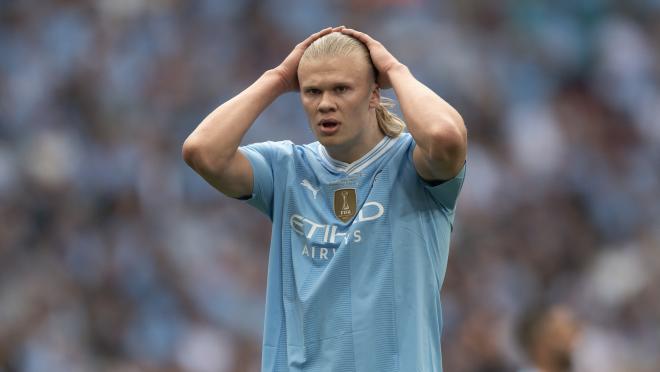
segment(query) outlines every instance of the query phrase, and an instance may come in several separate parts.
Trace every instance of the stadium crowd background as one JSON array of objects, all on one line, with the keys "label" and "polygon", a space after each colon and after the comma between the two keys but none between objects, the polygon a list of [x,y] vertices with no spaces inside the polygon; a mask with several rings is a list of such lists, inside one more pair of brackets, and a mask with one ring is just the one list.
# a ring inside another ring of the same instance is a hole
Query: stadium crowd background
[{"label": "stadium crowd background", "polygon": [[[265,217],[240,202],[221,196],[184,165],[180,153],[183,140],[209,111],[281,61],[296,43],[323,26],[345,24],[371,34],[462,113],[469,130],[468,178],[460,199],[444,291],[444,362],[447,372],[514,371],[528,364],[516,338],[518,324],[529,307],[560,304],[574,311],[581,328],[574,356],[576,371],[659,371],[660,317],[660,51],[660,2],[656,0],[513,1],[335,0],[230,1],[208,0],[35,1],[23,0],[0,3],[0,372],[133,371],[248,372],[258,371],[270,224]],[[245,142],[288,139],[303,143],[312,139],[296,94],[287,94],[264,113]]]}]

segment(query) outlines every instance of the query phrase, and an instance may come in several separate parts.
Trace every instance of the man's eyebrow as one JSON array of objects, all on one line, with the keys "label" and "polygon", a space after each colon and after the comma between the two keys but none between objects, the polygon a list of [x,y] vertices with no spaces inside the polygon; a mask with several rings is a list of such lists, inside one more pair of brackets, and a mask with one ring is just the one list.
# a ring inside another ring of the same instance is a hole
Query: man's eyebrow
[{"label": "man's eyebrow", "polygon": [[343,80],[339,81],[330,82],[326,84],[310,83],[302,84],[300,85],[301,89],[321,89],[320,87],[323,85],[334,88],[334,87],[341,86],[351,86],[354,84],[350,81]]}]

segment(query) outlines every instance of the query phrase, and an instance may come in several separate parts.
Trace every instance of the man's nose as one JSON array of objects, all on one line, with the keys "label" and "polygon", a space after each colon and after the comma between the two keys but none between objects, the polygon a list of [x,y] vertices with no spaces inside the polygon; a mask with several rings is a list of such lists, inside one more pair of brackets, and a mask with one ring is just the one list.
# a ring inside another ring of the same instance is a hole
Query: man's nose
[{"label": "man's nose", "polygon": [[336,109],[336,105],[334,101],[331,96],[330,92],[323,92],[318,107],[319,112],[323,112],[322,113],[334,111]]}]

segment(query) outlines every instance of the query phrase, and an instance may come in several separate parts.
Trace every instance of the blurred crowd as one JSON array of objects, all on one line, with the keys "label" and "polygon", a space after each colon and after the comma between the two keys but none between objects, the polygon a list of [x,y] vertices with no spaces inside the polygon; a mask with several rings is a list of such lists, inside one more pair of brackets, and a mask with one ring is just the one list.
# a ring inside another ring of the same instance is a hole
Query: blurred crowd
[{"label": "blurred crowd", "polygon": [[[0,1],[0,372],[79,372],[94,371],[251,372],[259,370],[270,224],[266,218],[241,202],[223,197],[183,164],[180,151],[183,140],[211,110],[280,62],[297,42],[325,26],[344,24],[368,33],[380,41],[419,78],[462,112],[469,131],[468,175],[459,203],[443,297],[444,319],[443,358],[446,372],[497,372],[539,367],[524,321],[533,309],[559,307],[573,319],[575,339],[565,354],[573,372],[651,372],[660,370],[660,291],[652,284],[660,282],[660,48],[660,0],[565,0],[550,1],[312,0],[112,0]],[[299,143],[312,141],[297,94],[284,95],[260,117],[244,142],[290,139]]]}]

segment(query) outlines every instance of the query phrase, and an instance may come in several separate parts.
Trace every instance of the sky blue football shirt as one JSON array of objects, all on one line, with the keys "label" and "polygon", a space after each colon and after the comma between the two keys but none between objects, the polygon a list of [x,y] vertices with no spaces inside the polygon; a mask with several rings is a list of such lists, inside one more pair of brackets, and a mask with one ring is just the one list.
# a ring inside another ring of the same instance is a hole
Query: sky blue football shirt
[{"label": "sky blue football shirt", "polygon": [[262,372],[316,371],[321,372],[441,372],[440,340],[442,320],[439,292],[445,273],[456,201],[464,179],[465,168],[453,179],[434,187],[426,183],[417,174],[412,161],[414,141],[408,132],[395,138],[386,137],[359,160],[349,164],[332,159],[318,142],[300,146],[287,141],[258,143],[240,148],[252,165],[254,176],[253,193],[247,202],[269,216],[273,223],[269,259],[262,359]]}]

